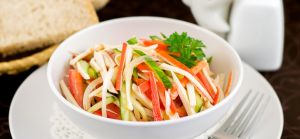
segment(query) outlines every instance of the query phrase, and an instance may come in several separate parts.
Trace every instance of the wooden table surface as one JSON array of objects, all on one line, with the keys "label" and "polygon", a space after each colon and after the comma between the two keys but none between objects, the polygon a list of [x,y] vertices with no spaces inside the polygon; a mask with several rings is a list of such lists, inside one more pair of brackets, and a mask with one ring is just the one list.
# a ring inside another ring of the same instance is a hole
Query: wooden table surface
[{"label": "wooden table surface", "polygon": [[[272,72],[260,72],[269,82],[275,90],[281,102],[284,114],[284,126],[281,139],[300,139],[300,63],[300,0],[283,0],[284,6],[285,26],[284,53],[283,64],[279,70]],[[189,8],[182,3],[181,0],[145,0],[141,1],[135,0],[111,0],[105,7],[97,12],[100,21],[104,21],[121,17],[136,16],[157,16],[173,18],[197,24]],[[10,104],[15,92],[21,84],[37,67],[34,67],[27,71],[16,75],[4,75],[0,76],[0,84],[1,88],[0,95],[0,139],[8,139],[12,138],[9,129],[8,115]]]}]

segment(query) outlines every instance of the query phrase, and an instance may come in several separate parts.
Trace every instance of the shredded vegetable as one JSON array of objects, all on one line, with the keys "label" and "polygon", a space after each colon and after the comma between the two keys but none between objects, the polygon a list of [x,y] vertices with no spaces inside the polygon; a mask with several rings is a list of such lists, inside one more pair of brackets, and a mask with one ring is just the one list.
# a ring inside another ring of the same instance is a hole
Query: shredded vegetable
[{"label": "shredded vegetable", "polygon": [[[188,36],[186,32],[179,35],[177,31],[168,37],[163,35],[162,39],[157,36],[149,36],[153,40],[140,39],[135,36],[125,41],[120,45],[96,44],[92,47],[80,53],[69,51],[73,56],[70,61],[69,75],[63,76],[68,79],[68,86],[63,79],[59,82],[62,91],[62,95],[73,105],[95,115],[118,120],[131,121],[159,121],[179,119],[189,115],[193,115],[210,108],[217,104],[227,97],[230,93],[233,85],[234,69],[229,74],[227,81],[225,73],[214,73],[210,70],[209,63],[206,59],[202,48],[207,47],[200,41]],[[209,60],[213,60],[210,56]]]}]

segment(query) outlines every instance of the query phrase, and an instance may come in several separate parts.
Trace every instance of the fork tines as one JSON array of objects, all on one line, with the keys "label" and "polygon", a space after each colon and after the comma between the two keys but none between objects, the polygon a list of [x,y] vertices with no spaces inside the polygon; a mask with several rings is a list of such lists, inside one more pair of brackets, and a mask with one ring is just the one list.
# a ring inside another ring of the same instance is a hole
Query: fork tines
[{"label": "fork tines", "polygon": [[[258,122],[263,113],[266,106],[270,98],[269,96],[267,99],[263,104],[262,103],[259,109],[259,104],[260,104],[265,94],[257,95],[260,93],[256,93],[248,103],[242,111],[241,109],[247,100],[249,100],[249,96],[252,90],[250,90],[243,98],[236,107],[232,113],[229,117],[224,123],[212,136],[216,138],[227,139],[242,139],[249,138],[254,128]],[[249,122],[251,119],[252,118],[252,122]],[[254,116],[255,111],[256,115]],[[257,100],[258,95],[259,97]]]}]

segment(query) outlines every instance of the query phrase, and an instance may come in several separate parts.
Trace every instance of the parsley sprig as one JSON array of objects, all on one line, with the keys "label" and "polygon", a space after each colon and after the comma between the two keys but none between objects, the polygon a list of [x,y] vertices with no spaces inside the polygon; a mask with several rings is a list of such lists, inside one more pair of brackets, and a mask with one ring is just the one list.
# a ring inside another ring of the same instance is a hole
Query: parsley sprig
[{"label": "parsley sprig", "polygon": [[173,57],[185,65],[189,68],[190,68],[196,65],[197,64],[196,60],[201,61],[205,55],[202,49],[206,47],[202,42],[202,41],[189,37],[186,32],[182,32],[182,34],[180,35],[176,32],[175,32],[168,37],[170,38],[166,38],[163,42],[166,44],[169,44],[168,49],[170,52],[174,52],[176,53],[180,52],[180,56],[179,57],[175,56],[171,56]]}]

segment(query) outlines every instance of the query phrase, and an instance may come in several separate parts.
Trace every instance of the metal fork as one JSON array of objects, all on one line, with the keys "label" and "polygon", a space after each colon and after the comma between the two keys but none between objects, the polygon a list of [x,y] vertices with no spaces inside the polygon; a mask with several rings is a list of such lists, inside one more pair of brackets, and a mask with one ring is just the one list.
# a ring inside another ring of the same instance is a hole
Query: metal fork
[{"label": "metal fork", "polygon": [[[211,137],[207,138],[210,139],[247,139],[249,138],[251,134],[263,113],[266,106],[270,98],[269,96],[267,99],[262,105],[260,109],[258,109],[258,106],[262,99],[264,95],[264,94],[260,95],[260,97],[254,104],[254,102],[258,95],[258,93],[254,96],[244,110],[240,112],[241,108],[244,104],[249,95],[252,90],[250,90],[243,98],[229,117],[219,129],[213,133]],[[254,114],[256,110],[260,110],[258,112],[253,119],[251,123],[249,122],[251,118]],[[241,113],[237,118],[237,115],[239,112]],[[250,109],[251,105],[252,107],[251,111]],[[250,124],[249,125],[249,126],[246,125]],[[236,119],[235,121],[233,120]]]}]

